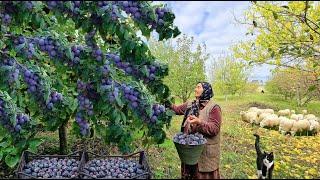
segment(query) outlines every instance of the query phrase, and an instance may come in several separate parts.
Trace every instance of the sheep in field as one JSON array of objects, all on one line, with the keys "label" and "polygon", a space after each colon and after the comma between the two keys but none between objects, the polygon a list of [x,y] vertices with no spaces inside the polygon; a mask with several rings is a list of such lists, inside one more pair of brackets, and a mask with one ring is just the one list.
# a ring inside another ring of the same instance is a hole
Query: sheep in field
[{"label": "sheep in field", "polygon": [[281,116],[277,119],[279,119],[279,131],[283,134],[287,133],[288,131],[289,133],[293,125],[294,121],[295,120],[288,119],[287,117]]},{"label": "sheep in field", "polygon": [[291,113],[290,109],[287,109],[283,110],[279,110],[278,113],[279,116],[290,116],[291,114]]}]

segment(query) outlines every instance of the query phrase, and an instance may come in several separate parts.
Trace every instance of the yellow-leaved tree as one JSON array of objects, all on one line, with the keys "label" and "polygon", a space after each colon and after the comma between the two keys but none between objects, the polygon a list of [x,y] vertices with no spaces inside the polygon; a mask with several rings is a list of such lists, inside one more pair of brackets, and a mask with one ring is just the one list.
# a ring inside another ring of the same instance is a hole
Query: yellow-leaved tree
[{"label": "yellow-leaved tree", "polygon": [[239,23],[250,25],[247,35],[252,35],[253,38],[247,41],[243,41],[237,44],[232,47],[235,57],[248,61],[255,64],[269,64],[292,69],[298,70],[302,72],[307,72],[312,81],[307,88],[311,94],[315,91],[320,92],[320,27],[320,3],[311,1],[269,2],[263,2],[253,1],[251,6],[245,13],[244,19],[238,19]]}]

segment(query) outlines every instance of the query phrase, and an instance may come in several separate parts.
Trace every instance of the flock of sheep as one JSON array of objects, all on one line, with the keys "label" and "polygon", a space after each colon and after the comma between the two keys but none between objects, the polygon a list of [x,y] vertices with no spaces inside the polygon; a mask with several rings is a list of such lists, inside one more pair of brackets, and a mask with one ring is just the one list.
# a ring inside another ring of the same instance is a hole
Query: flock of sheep
[{"label": "flock of sheep", "polygon": [[313,134],[316,134],[320,132],[320,119],[313,114],[307,114],[307,110],[303,110],[301,114],[295,114],[295,110],[289,110],[291,109],[279,110],[276,115],[273,109],[260,109],[256,107],[250,107],[248,111],[241,111],[240,113],[242,120],[249,123],[254,124],[260,125],[262,127],[271,128],[275,128],[279,127],[279,131],[283,134],[290,133],[293,137],[297,133],[305,132]]}]

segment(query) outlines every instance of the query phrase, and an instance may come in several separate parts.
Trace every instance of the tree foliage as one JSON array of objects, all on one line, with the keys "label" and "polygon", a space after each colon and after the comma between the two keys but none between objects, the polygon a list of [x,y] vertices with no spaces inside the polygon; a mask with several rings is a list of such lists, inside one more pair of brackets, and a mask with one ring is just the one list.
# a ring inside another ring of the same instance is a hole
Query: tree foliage
[{"label": "tree foliage", "polygon": [[[157,61],[146,44],[137,34],[139,32],[148,39],[154,30],[159,34],[159,41],[180,35],[178,28],[173,25],[174,15],[169,9],[162,5],[154,5],[150,2],[144,1],[94,1],[2,1],[0,5],[1,30],[0,35],[0,95],[2,104],[0,134],[5,136],[0,138],[0,160],[5,159],[7,164],[12,167],[17,163],[16,158],[24,149],[37,147],[40,141],[32,138],[37,128],[54,131],[72,119],[74,131],[83,137],[87,137],[94,128],[94,136],[103,137],[108,144],[117,144],[122,152],[131,151],[135,138],[132,134],[139,133],[143,136],[145,144],[154,143],[162,143],[165,138],[164,126],[169,124],[173,114],[161,105],[170,95],[169,88],[161,81],[168,73],[168,66]],[[28,121],[23,120],[23,126],[19,124],[21,120],[18,116],[28,117]],[[15,106],[17,110],[10,109]]]},{"label": "tree foliage", "polygon": [[213,86],[215,90],[216,91],[220,94],[227,95],[229,94],[234,95],[237,93],[241,94],[245,91],[250,70],[250,66],[248,66],[245,62],[237,60],[231,55],[227,55],[223,56],[218,57],[220,58],[215,59],[212,66],[213,78]]},{"label": "tree foliage", "polygon": [[[266,86],[267,90],[271,92],[271,93],[278,94],[282,95],[285,99],[296,100],[298,106],[300,106],[304,105],[308,103],[312,100],[316,100],[320,98],[320,94],[318,90],[311,91],[312,85],[314,84],[315,80],[311,73],[297,70],[295,69],[286,68],[279,70],[275,71],[272,77],[268,82],[267,80]],[[316,86],[315,88],[319,88],[320,86]]]},{"label": "tree foliage", "polygon": [[311,1],[269,2],[261,2],[255,1],[252,5],[245,13],[245,20],[238,20],[243,24],[249,25],[249,30],[247,34],[254,37],[249,40],[238,44],[233,47],[233,50],[236,58],[241,58],[252,63],[262,64],[262,63],[291,68],[311,73],[315,80],[313,84],[309,84],[312,86],[316,85],[319,81],[320,77],[320,67],[319,58],[320,52],[319,48],[320,36],[320,13],[319,15],[320,7],[319,3]]},{"label": "tree foliage", "polygon": [[[176,46],[171,42],[160,42],[150,41],[150,48],[154,55],[160,60],[168,64],[169,68],[169,75],[164,78],[164,82],[170,89],[173,95],[179,98],[184,102],[188,100],[192,96],[190,95],[194,92],[194,88],[197,82],[202,81],[206,79],[204,71],[205,71],[204,62],[209,58],[209,54],[207,54],[205,45],[195,44],[193,37],[189,37],[185,34],[178,38],[176,42]],[[195,50],[193,50],[193,46],[197,46]]]}]

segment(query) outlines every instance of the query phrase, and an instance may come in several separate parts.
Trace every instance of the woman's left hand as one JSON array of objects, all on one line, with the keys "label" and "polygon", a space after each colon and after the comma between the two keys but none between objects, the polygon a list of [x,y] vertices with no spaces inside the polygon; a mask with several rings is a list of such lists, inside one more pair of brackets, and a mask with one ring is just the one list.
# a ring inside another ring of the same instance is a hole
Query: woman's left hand
[{"label": "woman's left hand", "polygon": [[189,118],[189,122],[192,124],[196,124],[197,125],[202,123],[202,120],[199,118],[193,115],[190,115]]}]

